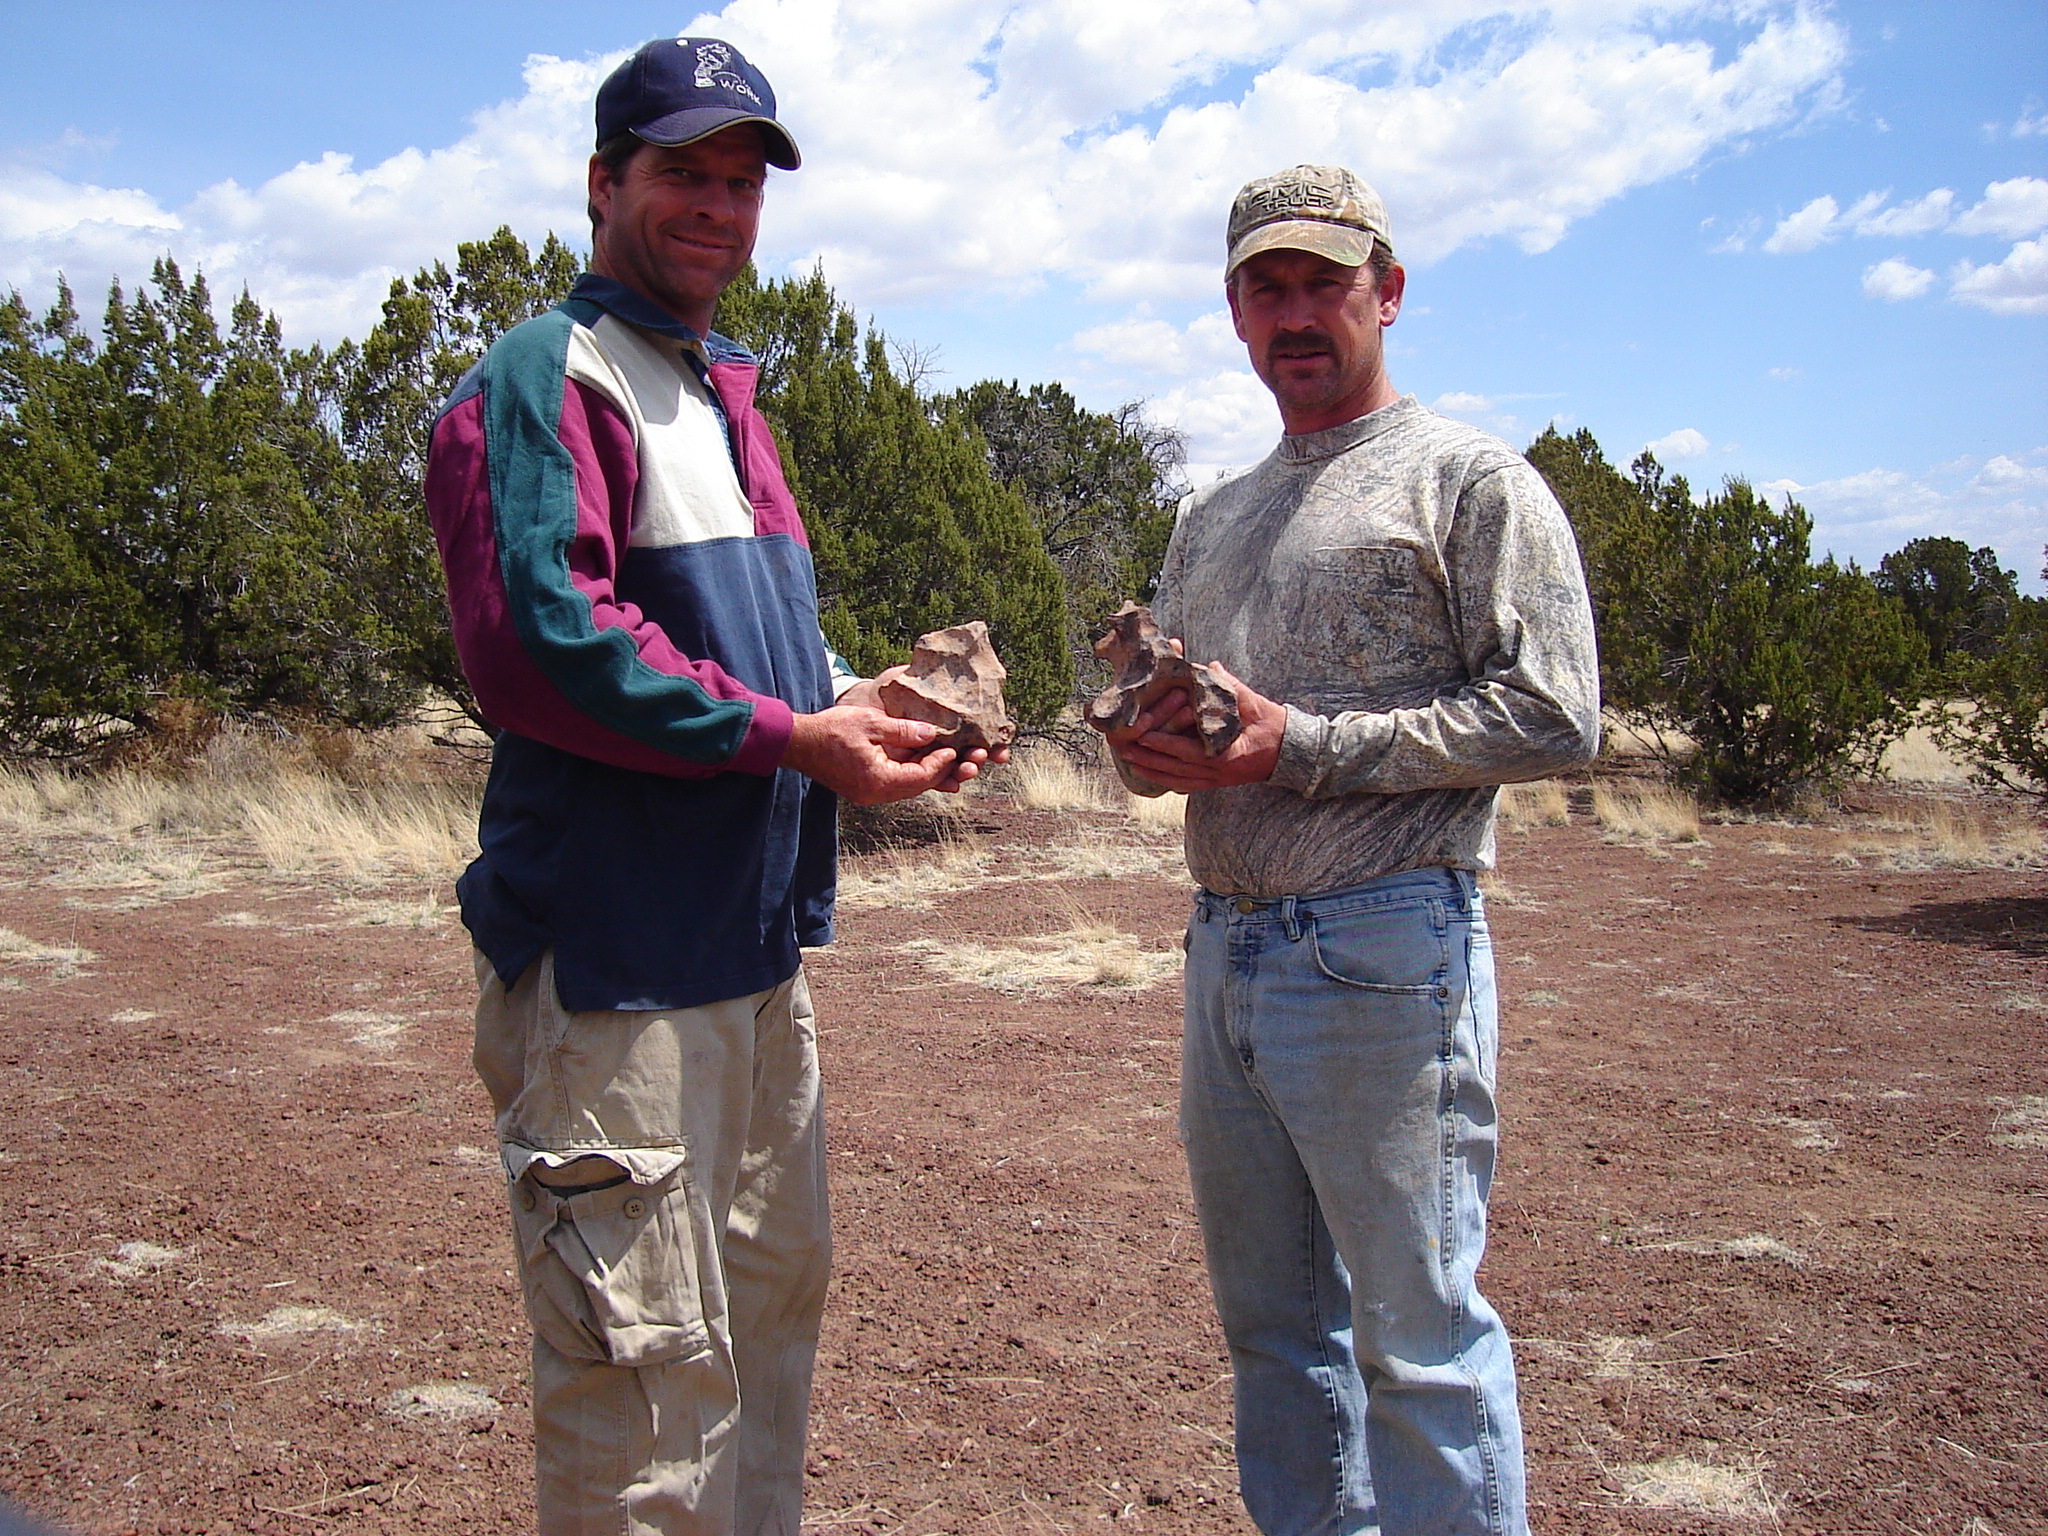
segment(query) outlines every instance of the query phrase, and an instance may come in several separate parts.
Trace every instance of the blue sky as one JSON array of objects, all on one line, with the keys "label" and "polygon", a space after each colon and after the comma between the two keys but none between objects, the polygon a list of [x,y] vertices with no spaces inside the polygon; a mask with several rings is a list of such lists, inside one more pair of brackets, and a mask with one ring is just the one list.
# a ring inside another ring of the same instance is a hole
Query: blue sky
[{"label": "blue sky", "polygon": [[656,4],[419,3],[325,7],[136,3],[10,9],[0,52],[0,281],[44,301],[63,269],[93,313],[113,272],[133,283],[162,250],[277,309],[295,340],[362,333],[388,281],[497,226],[578,236],[589,97],[608,64],[643,39],[689,29],[738,41],[776,84],[807,165],[773,186],[759,258],[771,273],[823,264],[842,295],[899,339],[936,352],[939,384],[1060,378],[1092,405],[1139,397],[1186,433],[1197,479],[1263,454],[1278,423],[1226,326],[1217,279],[1223,212],[1243,179],[1303,159],[1347,162],[1388,197],[1411,303],[1391,337],[1396,384],[1522,444],[1548,421],[1590,428],[1618,462],[1647,444],[1700,487],[1738,473],[1809,506],[1821,546],[1869,563],[1912,537],[1939,532],[1994,546],[2035,592],[2048,533],[2048,7],[2032,3],[1480,3],[1476,0],[985,0],[738,0],[715,14]]}]

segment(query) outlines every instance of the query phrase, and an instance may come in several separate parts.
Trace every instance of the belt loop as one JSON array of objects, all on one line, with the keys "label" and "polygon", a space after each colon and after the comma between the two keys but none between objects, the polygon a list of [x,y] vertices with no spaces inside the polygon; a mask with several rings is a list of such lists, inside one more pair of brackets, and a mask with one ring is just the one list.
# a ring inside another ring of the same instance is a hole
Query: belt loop
[{"label": "belt loop", "polygon": [[1299,942],[1302,932],[1302,925],[1296,909],[1296,898],[1292,894],[1282,898],[1279,904],[1279,914],[1289,942]]},{"label": "belt loop", "polygon": [[1468,915],[1474,911],[1476,906],[1477,888],[1476,878],[1473,872],[1458,866],[1452,870],[1459,888],[1463,911]]}]

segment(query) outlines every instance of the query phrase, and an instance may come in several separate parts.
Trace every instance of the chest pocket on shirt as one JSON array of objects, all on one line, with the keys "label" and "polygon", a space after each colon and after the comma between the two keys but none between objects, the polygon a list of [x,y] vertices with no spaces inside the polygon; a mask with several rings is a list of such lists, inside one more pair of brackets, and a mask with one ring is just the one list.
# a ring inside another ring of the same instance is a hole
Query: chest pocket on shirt
[{"label": "chest pocket on shirt", "polygon": [[1300,622],[1296,631],[1303,645],[1316,651],[1329,671],[1323,690],[1328,705],[1342,708],[1388,703],[1418,687],[1430,692],[1459,667],[1441,591],[1423,575],[1414,550],[1399,546],[1323,546],[1309,553],[1300,595]]}]

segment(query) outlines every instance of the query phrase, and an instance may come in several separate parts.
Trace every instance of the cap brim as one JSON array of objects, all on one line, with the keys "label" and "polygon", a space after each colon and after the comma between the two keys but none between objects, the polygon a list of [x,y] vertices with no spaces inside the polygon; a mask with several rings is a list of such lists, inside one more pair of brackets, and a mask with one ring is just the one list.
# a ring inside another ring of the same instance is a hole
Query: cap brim
[{"label": "cap brim", "polygon": [[784,170],[796,170],[801,164],[798,149],[789,133],[775,119],[727,108],[708,108],[685,109],[634,127],[630,130],[643,141],[667,147],[693,143],[734,124],[751,123],[760,127],[767,163]]},{"label": "cap brim", "polygon": [[1228,254],[1225,273],[1226,281],[1245,260],[1263,252],[1278,249],[1303,250],[1354,268],[1368,262],[1375,237],[1370,231],[1319,220],[1283,220],[1259,226],[1242,237]]}]

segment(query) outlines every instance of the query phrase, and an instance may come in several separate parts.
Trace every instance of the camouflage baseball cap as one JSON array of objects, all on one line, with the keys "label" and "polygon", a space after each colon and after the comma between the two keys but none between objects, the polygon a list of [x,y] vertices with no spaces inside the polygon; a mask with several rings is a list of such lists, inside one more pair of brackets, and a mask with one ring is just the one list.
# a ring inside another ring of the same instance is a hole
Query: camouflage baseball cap
[{"label": "camouflage baseball cap", "polygon": [[1392,252],[1389,217],[1380,196],[1343,167],[1303,165],[1246,183],[1234,201],[1228,224],[1225,281],[1246,259],[1264,251],[1283,248],[1305,250],[1354,268],[1368,261],[1375,238]]}]

